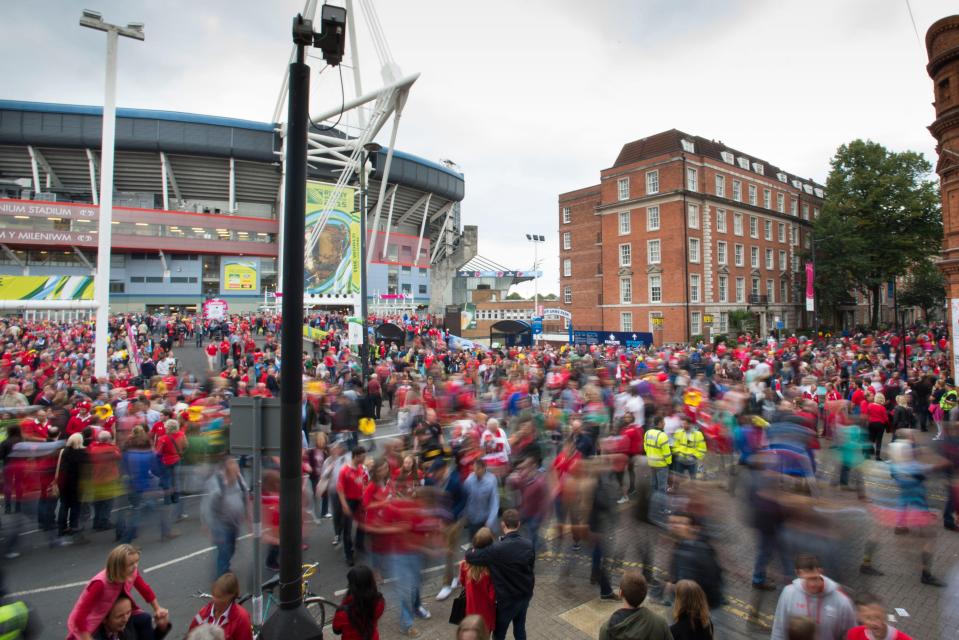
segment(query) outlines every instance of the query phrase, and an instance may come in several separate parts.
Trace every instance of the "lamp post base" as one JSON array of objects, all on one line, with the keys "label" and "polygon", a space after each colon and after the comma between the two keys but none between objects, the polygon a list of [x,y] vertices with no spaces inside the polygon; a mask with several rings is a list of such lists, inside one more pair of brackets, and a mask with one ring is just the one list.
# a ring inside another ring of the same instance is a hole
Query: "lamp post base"
[{"label": "lamp post base", "polygon": [[261,636],[264,640],[322,640],[322,630],[303,605],[294,608],[286,609],[278,607],[265,623],[262,629]]}]

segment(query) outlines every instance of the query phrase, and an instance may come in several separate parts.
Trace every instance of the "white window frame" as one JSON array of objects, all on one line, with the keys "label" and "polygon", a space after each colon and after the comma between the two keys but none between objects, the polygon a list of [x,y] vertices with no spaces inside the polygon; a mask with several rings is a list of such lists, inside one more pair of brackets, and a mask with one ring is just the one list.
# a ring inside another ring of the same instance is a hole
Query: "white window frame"
[{"label": "white window frame", "polygon": [[629,177],[618,178],[617,185],[617,196],[619,201],[625,201],[630,199],[630,182]]},{"label": "white window frame", "polygon": [[757,206],[758,198],[758,190],[756,184],[748,184],[748,196],[749,204],[753,206]]},{"label": "white window frame", "polygon": [[809,221],[810,209],[809,205],[804,203],[802,206],[802,217],[803,219]]},{"label": "white window frame", "polygon": [[767,270],[772,271],[775,265],[774,263],[775,259],[773,249],[769,248],[765,248],[765,266]]},{"label": "white window frame", "polygon": [[753,276],[751,277],[751,281],[750,296],[761,296],[761,285],[759,277]]},{"label": "white window frame", "polygon": [[693,311],[691,314],[691,324],[690,322],[691,335],[701,335],[702,329],[701,312]]},{"label": "white window frame", "polygon": [[778,225],[777,238],[779,243],[785,243],[786,239],[785,228],[785,223],[780,222]]},{"label": "white window frame", "polygon": [[724,334],[728,332],[728,312],[723,311],[718,314],[719,316],[719,320],[718,331],[720,334]]},{"label": "white window frame", "polygon": [[781,192],[777,194],[777,210],[781,213],[785,213],[785,195]]},{"label": "white window frame", "polygon": [[779,250],[779,270],[783,272],[787,270],[788,266],[787,261],[787,252],[784,250]]},{"label": "white window frame", "polygon": [[[662,286],[662,276],[659,274],[650,274],[648,277],[649,303],[654,304],[658,304],[662,302],[663,295]],[[658,288],[658,296],[656,295]]]},{"label": "white window frame", "polygon": [[661,222],[659,206],[650,206],[646,208],[646,231],[656,231],[660,230]]},{"label": "white window frame", "polygon": [[744,267],[744,245],[740,243],[736,243],[734,246],[734,265],[738,267]]},{"label": "white window frame", "polygon": [[567,258],[563,260],[563,277],[572,277],[572,268],[571,259]]},{"label": "white window frame", "polygon": [[717,241],[717,265],[728,265],[728,246],[726,241]]},{"label": "white window frame", "polygon": [[620,317],[621,321],[620,325],[623,332],[633,332],[633,323],[632,312],[621,312]]},{"label": "white window frame", "polygon": [[722,233],[727,233],[727,213],[725,209],[716,209],[716,218],[717,232]]},{"label": "white window frame", "polygon": [[688,239],[689,257],[689,262],[698,264],[701,260],[701,256],[702,252],[701,247],[701,242],[699,238],[692,237]]},{"label": "white window frame", "polygon": [[750,246],[750,264],[752,269],[759,269],[760,265],[759,247],[755,246]]},{"label": "white window frame", "polygon": [[647,195],[650,195],[658,193],[660,188],[658,170],[652,170],[645,173],[646,186],[646,191]]},{"label": "white window frame", "polygon": [[734,179],[732,181],[732,199],[737,202],[742,202],[742,181]]},{"label": "white window frame", "polygon": [[572,304],[572,287],[568,285],[564,287],[563,294],[563,300],[564,304]]},{"label": "white window frame", "polygon": [[785,305],[788,301],[788,290],[789,288],[786,280],[781,278],[780,283],[780,303]]},{"label": "white window frame", "polygon": [[758,218],[755,216],[749,216],[749,236],[752,238],[757,239],[759,238],[758,223]]},{"label": "white window frame", "polygon": [[[651,239],[647,241],[647,264],[660,264],[662,260],[661,245],[661,239]],[[655,252],[652,250],[655,246]]]},{"label": "white window frame", "polygon": [[724,303],[728,302],[728,276],[724,275],[719,275],[717,279],[717,289],[719,300],[719,302]]},{"label": "white window frame", "polygon": [[571,250],[571,232],[563,232],[562,237],[562,244],[563,250]]},{"label": "white window frame", "polygon": [[742,237],[743,235],[743,214],[734,211],[733,218],[733,231],[734,235]]},{"label": "white window frame", "polygon": [[629,235],[631,232],[631,211],[620,211],[618,214],[618,235]]},{"label": "white window frame", "polygon": [[769,304],[775,304],[775,288],[774,284],[773,279],[766,279],[766,292],[767,300]]},{"label": "white window frame", "polygon": [[632,267],[631,244],[629,243],[623,243],[619,245],[618,255],[619,267]]},{"label": "white window frame", "polygon": [[715,195],[718,197],[725,198],[726,194],[725,189],[725,176],[721,174],[715,174]]},{"label": "white window frame", "polygon": [[745,302],[745,278],[741,276],[736,277],[735,285],[736,289],[735,288],[736,303],[741,303]]},{"label": "white window frame", "polygon": [[571,211],[570,207],[562,207],[561,211],[562,219],[563,224],[569,224],[571,221]]},{"label": "white window frame", "polygon": [[798,199],[791,199],[790,207],[791,209],[791,215],[796,216],[798,215]]},{"label": "white window frame", "polygon": [[764,237],[766,241],[772,241],[773,239],[772,224],[772,220],[763,220],[764,230]]},{"label": "white window frame", "polygon": [[702,279],[700,274],[690,274],[690,303],[701,303],[702,289],[701,285]]},{"label": "white window frame", "polygon": [[689,203],[687,205],[687,223],[689,228],[694,229],[700,229],[700,223],[699,206],[695,204]]},{"label": "white window frame", "polygon": [[686,184],[687,190],[692,191],[698,191],[698,170],[694,167],[687,167],[686,172]]},{"label": "white window frame", "polygon": [[619,282],[620,304],[630,304],[633,302],[632,291],[632,281],[630,277],[626,276],[619,278]]},{"label": "white window frame", "polygon": [[763,207],[767,209],[771,209],[771,189],[763,189]]}]

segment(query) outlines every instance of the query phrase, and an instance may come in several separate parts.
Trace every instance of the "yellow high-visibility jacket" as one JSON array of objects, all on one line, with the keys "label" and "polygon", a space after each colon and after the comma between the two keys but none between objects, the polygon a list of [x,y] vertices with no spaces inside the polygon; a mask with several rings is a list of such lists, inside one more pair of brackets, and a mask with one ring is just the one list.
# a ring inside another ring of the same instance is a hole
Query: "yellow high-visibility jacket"
[{"label": "yellow high-visibility jacket", "polygon": [[646,431],[644,438],[644,447],[649,467],[660,468],[672,465],[672,450],[671,450],[668,437],[664,431],[653,428]]}]

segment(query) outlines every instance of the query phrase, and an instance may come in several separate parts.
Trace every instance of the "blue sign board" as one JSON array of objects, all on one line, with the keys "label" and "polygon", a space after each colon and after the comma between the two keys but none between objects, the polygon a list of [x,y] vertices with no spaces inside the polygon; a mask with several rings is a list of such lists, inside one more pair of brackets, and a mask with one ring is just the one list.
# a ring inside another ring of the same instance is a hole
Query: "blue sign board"
[{"label": "blue sign board", "polygon": [[533,317],[531,322],[532,332],[535,335],[543,333],[543,317]]},{"label": "blue sign board", "polygon": [[776,329],[779,330],[784,329],[784,322],[781,320],[780,320],[776,322]]},{"label": "blue sign board", "polygon": [[579,345],[601,345],[622,346],[628,348],[637,348],[651,345],[653,341],[652,333],[642,332],[598,331],[583,331],[577,330],[573,332],[573,343]]}]

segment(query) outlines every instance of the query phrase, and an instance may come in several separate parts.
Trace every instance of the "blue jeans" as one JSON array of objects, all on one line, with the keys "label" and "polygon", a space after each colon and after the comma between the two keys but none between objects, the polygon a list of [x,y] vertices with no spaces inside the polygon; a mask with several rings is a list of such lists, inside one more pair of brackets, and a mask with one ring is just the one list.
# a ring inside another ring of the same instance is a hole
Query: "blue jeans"
[{"label": "blue jeans", "polygon": [[540,517],[528,519],[525,524],[533,548],[534,558],[535,558],[539,545],[539,537],[538,533],[542,523],[542,518]]},{"label": "blue jeans", "polygon": [[777,532],[771,532],[757,531],[758,538],[757,553],[752,579],[752,584],[762,584],[766,582],[766,568],[774,553],[779,553],[784,579],[788,581],[792,577],[793,570],[790,564],[789,555]]},{"label": "blue jeans", "polygon": [[509,601],[496,600],[496,617],[495,630],[493,636],[494,640],[505,640],[508,627],[513,624],[513,635],[516,640],[527,640],[525,625],[527,612],[530,601],[530,597]]},{"label": "blue jeans", "polygon": [[603,566],[604,548],[603,539],[597,539],[594,544],[592,555],[591,573],[599,583],[601,595],[609,595],[613,593],[608,573]]},{"label": "blue jeans", "polygon": [[695,461],[676,461],[676,469],[678,476],[686,473],[689,475],[690,479],[695,480],[697,471],[698,462],[694,460]]},{"label": "blue jeans", "polygon": [[668,484],[668,467],[650,467],[650,487],[651,491],[656,491],[665,492]]},{"label": "blue jeans", "polygon": [[217,578],[230,571],[230,566],[232,558],[235,553],[238,534],[238,528],[235,524],[229,523],[218,523],[212,533],[212,539],[214,544],[217,548],[216,563],[216,576]]},{"label": "blue jeans", "polygon": [[389,556],[388,564],[391,568],[391,577],[395,579],[397,595],[400,606],[400,622],[402,630],[406,631],[413,625],[415,612],[421,607],[420,593],[421,575],[423,560],[421,554],[411,553],[396,553]]},{"label": "blue jeans", "polygon": [[130,504],[129,516],[122,528],[121,542],[130,544],[138,535],[138,531],[144,515],[157,515],[160,524],[161,536],[165,538],[170,533],[170,527],[166,517],[165,508],[153,493],[146,492],[142,493],[132,492],[128,496]]}]

